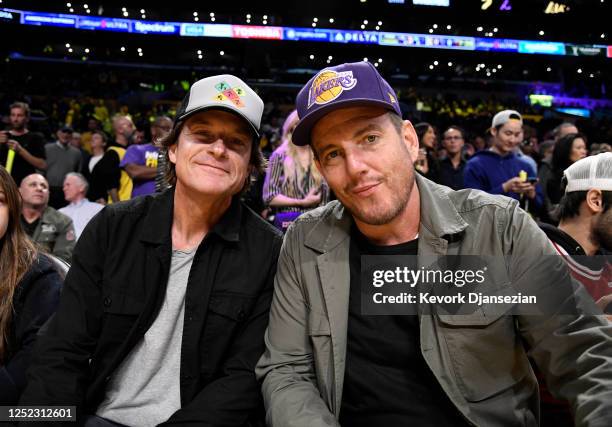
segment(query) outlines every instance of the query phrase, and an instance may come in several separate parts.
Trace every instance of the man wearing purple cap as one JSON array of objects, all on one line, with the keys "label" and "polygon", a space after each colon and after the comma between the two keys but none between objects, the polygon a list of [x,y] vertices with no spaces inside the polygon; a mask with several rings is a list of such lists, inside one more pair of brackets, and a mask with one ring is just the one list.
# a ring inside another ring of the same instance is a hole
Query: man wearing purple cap
[{"label": "man wearing purple cap", "polygon": [[[504,263],[488,291],[516,296],[515,287],[539,268],[538,257],[556,253],[543,234],[515,200],[474,190],[453,191],[417,175],[412,167],[418,153],[418,140],[410,121],[402,121],[394,91],[369,62],[359,62],[324,69],[311,79],[296,97],[300,121],[293,134],[294,144],[312,146],[318,168],[339,200],[302,215],[287,231],[279,260],[265,351],[257,366],[270,426],[385,426],[538,425],[537,382],[528,362],[526,345],[556,393],[572,401],[578,424],[603,426],[612,424],[612,329],[599,318],[584,315],[598,309],[582,288],[576,291],[561,281],[552,286],[531,285],[542,301],[554,301],[554,310],[578,313],[566,316],[526,316],[524,306],[512,312],[489,303],[466,314],[454,314],[431,302],[418,302],[418,316],[394,315],[397,304],[376,316],[366,310],[368,286],[382,286],[381,282],[361,282],[366,255],[402,256],[413,273],[427,256],[461,255],[524,256],[523,261]],[[550,276],[571,281],[561,259],[552,256]]]},{"label": "man wearing purple cap", "polygon": [[171,188],[155,196],[148,195],[108,206],[90,221],[80,238],[64,286],[59,309],[37,347],[30,369],[27,387],[21,399],[21,405],[75,405],[78,424],[88,427],[179,425],[224,426],[243,426],[263,412],[259,387],[253,369],[264,348],[263,335],[267,324],[276,264],[282,237],[278,231],[241,203],[239,195],[249,187],[252,173],[263,169],[263,158],[257,147],[264,103],[252,89],[234,75],[219,75],[194,82],[176,116],[172,129],[163,141],[168,164],[167,177]]}]

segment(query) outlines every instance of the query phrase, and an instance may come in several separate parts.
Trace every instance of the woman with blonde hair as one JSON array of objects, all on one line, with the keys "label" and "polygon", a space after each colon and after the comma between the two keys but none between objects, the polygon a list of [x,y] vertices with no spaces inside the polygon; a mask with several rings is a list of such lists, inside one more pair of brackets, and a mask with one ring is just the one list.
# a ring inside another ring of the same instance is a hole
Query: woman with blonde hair
[{"label": "woman with blonde hair", "polygon": [[12,405],[18,402],[21,393],[25,386],[26,378],[25,374],[38,331],[55,311],[58,305],[62,279],[55,267],[53,261],[37,249],[22,229],[20,222],[21,200],[17,186],[4,167],[0,166],[0,405]]},{"label": "woman with blonde hair", "polygon": [[263,195],[264,203],[274,209],[274,224],[284,232],[291,223],[301,214],[309,210],[326,203],[329,199],[329,188],[314,164],[314,154],[309,146],[297,146],[291,142],[291,136],[299,120],[296,110],[289,114],[283,125],[282,144],[271,154],[263,188]]}]

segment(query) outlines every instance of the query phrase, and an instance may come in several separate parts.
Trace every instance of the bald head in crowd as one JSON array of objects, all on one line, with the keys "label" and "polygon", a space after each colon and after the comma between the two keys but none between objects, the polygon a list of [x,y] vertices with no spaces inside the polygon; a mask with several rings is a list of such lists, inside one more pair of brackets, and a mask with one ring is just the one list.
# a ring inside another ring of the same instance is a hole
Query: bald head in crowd
[{"label": "bald head in crowd", "polygon": [[48,206],[49,198],[49,186],[47,180],[41,174],[35,173],[27,176],[22,180],[19,189],[23,202],[21,216],[21,224],[28,235],[46,252],[56,256],[66,261],[70,261],[75,244],[76,236],[72,220],[67,216]]},{"label": "bald head in crowd", "polygon": [[24,208],[29,208],[42,212],[48,204],[49,196],[49,185],[45,177],[41,174],[35,173],[27,176],[22,180],[19,189],[23,202]]},{"label": "bald head in crowd", "polygon": [[173,124],[172,120],[166,116],[158,116],[151,125],[151,142],[155,144],[158,140],[162,138],[170,132],[172,128]]}]

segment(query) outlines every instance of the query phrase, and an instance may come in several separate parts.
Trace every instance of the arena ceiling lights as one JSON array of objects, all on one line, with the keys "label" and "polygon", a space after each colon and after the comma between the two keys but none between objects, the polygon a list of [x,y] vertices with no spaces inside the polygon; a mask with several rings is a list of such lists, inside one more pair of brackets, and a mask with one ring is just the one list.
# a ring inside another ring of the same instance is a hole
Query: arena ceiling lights
[{"label": "arena ceiling lights", "polygon": [[169,22],[87,16],[83,15],[48,13],[7,9],[0,9],[0,22],[11,22],[25,25],[48,26],[88,30],[122,32],[138,34],[157,34],[190,37],[217,37],[222,38],[325,42],[329,43],[364,44],[387,46],[478,51],[508,52],[522,54],[536,54],[582,56],[596,56],[612,58],[612,46],[600,45],[580,45],[568,43],[494,38],[490,37],[466,37],[447,35],[402,33],[377,31],[363,31],[332,29],[270,26],[217,24],[190,22]]}]

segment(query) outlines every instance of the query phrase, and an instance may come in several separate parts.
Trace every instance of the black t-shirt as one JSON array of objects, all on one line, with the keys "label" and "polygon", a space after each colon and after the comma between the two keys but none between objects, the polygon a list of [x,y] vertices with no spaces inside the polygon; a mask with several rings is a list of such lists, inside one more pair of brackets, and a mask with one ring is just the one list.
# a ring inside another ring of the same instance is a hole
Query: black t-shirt
[{"label": "black t-shirt", "polygon": [[[97,165],[103,179],[105,190],[119,189],[121,173],[120,162],[121,160],[116,150],[107,149],[103,157]],[[117,146],[121,148],[127,148],[113,144],[113,146]]]},{"label": "black t-shirt", "polygon": [[462,159],[457,169],[454,168],[452,161],[448,158],[446,158],[440,161],[438,175],[439,175],[439,179],[438,183],[442,185],[448,186],[454,190],[460,190],[464,188],[464,184],[463,179],[466,162]]},{"label": "black t-shirt", "polygon": [[349,253],[350,271],[350,290],[346,364],[340,420],[341,425],[351,427],[382,426],[389,427],[414,425],[449,426],[464,426],[468,424],[445,394],[420,353],[419,321],[417,316],[361,315],[361,255],[417,255],[418,240],[391,246],[374,246],[353,226]]},{"label": "black t-shirt", "polygon": [[108,191],[114,188],[118,189],[119,187],[121,174],[120,161],[119,155],[116,151],[108,149],[103,156],[94,167],[90,176],[90,185],[87,196],[89,200],[94,201],[101,199],[107,200],[108,195]]},{"label": "black t-shirt", "polygon": [[[33,132],[28,132],[22,135],[10,135],[9,139],[15,140],[33,156],[39,158],[45,159],[46,158],[44,146],[45,146],[45,140],[41,134]],[[26,161],[16,152],[11,173],[17,185],[19,186],[23,178],[31,174],[36,172],[36,168]],[[6,166],[8,150],[8,144],[0,144],[0,165]]]},{"label": "black t-shirt", "polygon": [[40,217],[31,223],[28,223],[22,215],[20,218],[22,227],[27,235],[31,237],[33,236],[34,232],[40,221]]}]

